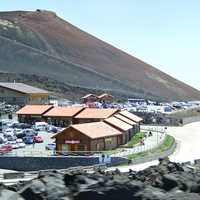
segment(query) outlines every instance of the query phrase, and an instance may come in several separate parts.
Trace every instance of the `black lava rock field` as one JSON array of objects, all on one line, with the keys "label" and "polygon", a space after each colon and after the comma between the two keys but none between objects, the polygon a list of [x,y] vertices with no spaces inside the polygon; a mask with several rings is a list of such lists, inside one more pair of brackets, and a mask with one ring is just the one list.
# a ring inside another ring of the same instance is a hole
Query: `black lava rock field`
[{"label": "black lava rock field", "polygon": [[29,182],[15,184],[17,185],[8,186],[0,185],[0,200],[200,200],[200,173],[194,168],[189,168],[182,164],[171,162],[167,159],[161,159],[159,165],[150,167],[142,171],[136,172],[131,170],[126,173],[122,173],[118,170],[106,172],[100,170],[93,173],[87,173],[83,171],[72,171],[63,173],[57,171],[45,172],[40,172],[37,178]]}]

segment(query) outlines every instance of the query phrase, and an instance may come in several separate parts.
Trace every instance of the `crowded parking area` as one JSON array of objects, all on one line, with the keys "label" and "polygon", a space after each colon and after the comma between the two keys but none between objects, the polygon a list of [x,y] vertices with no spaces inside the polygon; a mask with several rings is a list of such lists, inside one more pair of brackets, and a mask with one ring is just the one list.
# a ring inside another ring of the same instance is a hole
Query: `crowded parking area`
[{"label": "crowded parking area", "polygon": [[42,156],[51,155],[55,149],[55,145],[54,140],[50,138],[56,133],[63,129],[48,124],[44,122],[37,122],[33,125],[28,124],[24,123],[20,123],[16,121],[15,121],[7,119],[0,121],[1,126],[2,130],[0,134],[0,155],[7,155],[9,154],[19,156],[35,156],[39,155]]}]

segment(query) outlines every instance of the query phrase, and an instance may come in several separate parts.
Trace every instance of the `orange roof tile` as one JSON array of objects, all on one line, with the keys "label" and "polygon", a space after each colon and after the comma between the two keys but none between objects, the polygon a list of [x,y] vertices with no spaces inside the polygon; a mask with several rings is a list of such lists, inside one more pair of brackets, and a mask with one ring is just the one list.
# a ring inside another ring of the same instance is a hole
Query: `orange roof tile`
[{"label": "orange roof tile", "polygon": [[51,117],[73,117],[78,113],[84,109],[83,107],[55,107],[53,108],[46,113],[45,112],[44,116]]},{"label": "orange roof tile", "polygon": [[119,114],[115,114],[114,117],[115,117],[133,126],[133,125],[137,125],[135,124],[137,123],[124,116]]},{"label": "orange roof tile", "polygon": [[119,113],[119,114],[124,116],[138,123],[139,121],[140,123],[143,119],[134,114],[131,113],[125,110],[120,112]]},{"label": "orange roof tile", "polygon": [[118,110],[119,109],[105,109],[91,108],[87,108],[85,109],[76,116],[75,118],[82,119],[104,119],[109,117],[115,114]]},{"label": "orange roof tile", "polygon": [[132,129],[133,127],[129,124],[121,120],[114,117],[111,117],[104,120],[104,121],[109,124],[115,127],[121,129],[119,130],[126,131]]},{"label": "orange roof tile", "polygon": [[52,138],[55,138],[61,134],[67,134],[67,131],[71,129],[72,128],[78,131],[92,139],[108,137],[120,135],[122,134],[122,132],[103,122],[91,122],[93,123],[88,123],[72,125],[68,128],[67,128],[61,132],[53,136]]},{"label": "orange roof tile", "polygon": [[41,115],[48,111],[50,109],[54,107],[51,105],[27,105],[25,106],[16,112],[16,114],[27,115]]}]

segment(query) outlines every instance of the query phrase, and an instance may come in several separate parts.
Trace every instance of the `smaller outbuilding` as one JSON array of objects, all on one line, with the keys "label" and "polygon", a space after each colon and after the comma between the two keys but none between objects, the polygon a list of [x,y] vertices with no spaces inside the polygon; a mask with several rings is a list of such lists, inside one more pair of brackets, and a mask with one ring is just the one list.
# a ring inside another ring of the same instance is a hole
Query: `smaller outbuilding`
[{"label": "smaller outbuilding", "polygon": [[103,103],[104,101],[105,103],[109,102],[109,103],[113,101],[114,97],[112,95],[105,93],[103,94],[102,94],[98,96],[98,100]]},{"label": "smaller outbuilding", "polygon": [[39,121],[43,121],[44,119],[43,120],[43,115],[51,109],[54,107],[51,105],[27,105],[25,106],[18,111],[16,113],[18,117],[19,122],[24,123],[34,124],[35,122]]},{"label": "smaller outbuilding", "polygon": [[117,148],[120,144],[122,132],[104,122],[91,122],[93,123],[88,123],[82,124],[72,125],[61,132],[52,137],[56,139],[56,150],[59,154],[59,152],[80,151],[78,152],[87,151],[98,151],[109,150]]},{"label": "smaller outbuilding", "polygon": [[84,103],[86,104],[96,102],[98,100],[98,96],[94,94],[88,94],[86,95],[81,98],[83,104]]}]

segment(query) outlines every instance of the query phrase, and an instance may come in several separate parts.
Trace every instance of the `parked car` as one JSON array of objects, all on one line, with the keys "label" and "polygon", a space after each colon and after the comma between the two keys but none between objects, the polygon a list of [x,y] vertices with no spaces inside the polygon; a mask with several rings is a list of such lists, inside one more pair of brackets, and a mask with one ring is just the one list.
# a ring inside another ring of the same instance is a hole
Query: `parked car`
[{"label": "parked car", "polygon": [[18,149],[19,147],[19,146],[16,141],[9,141],[8,145],[9,143],[12,147],[12,149]]},{"label": "parked car", "polygon": [[50,143],[48,144],[47,144],[45,148],[47,149],[45,150],[55,150],[56,148],[56,144],[54,143]]},{"label": "parked car", "polygon": [[27,144],[33,144],[33,137],[27,136],[23,138],[24,143]]},{"label": "parked car", "polygon": [[12,146],[10,145],[4,145],[0,147],[0,154],[4,154],[8,153],[12,151]]},{"label": "parked car", "polygon": [[45,131],[47,129],[48,123],[44,122],[35,122],[34,129],[37,131]]},{"label": "parked car", "polygon": [[19,146],[19,148],[25,148],[26,145],[25,144],[22,139],[17,139],[16,141]]},{"label": "parked car", "polygon": [[26,134],[23,129],[15,129],[15,131],[14,131],[17,138],[22,138],[26,136]]},{"label": "parked car", "polygon": [[24,129],[23,132],[26,136],[28,136],[32,137],[38,135],[38,132],[33,129]]},{"label": "parked car", "polygon": [[3,132],[4,136],[7,136],[5,137],[10,136],[14,136],[14,129],[13,128],[9,128],[7,129]]},{"label": "parked car", "polygon": [[49,132],[56,133],[58,132],[58,128],[57,127],[52,125],[48,125],[47,128],[48,133]]},{"label": "parked car", "polygon": [[14,135],[12,136],[13,135],[9,135],[5,138],[7,138],[7,141],[14,141],[18,138]]},{"label": "parked car", "polygon": [[43,143],[43,140],[41,136],[34,136],[33,139],[34,142],[37,143]]},{"label": "parked car", "polygon": [[13,128],[24,129],[28,129],[32,127],[32,125],[24,123],[13,123],[11,127]]}]

